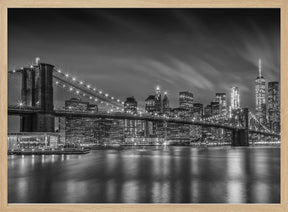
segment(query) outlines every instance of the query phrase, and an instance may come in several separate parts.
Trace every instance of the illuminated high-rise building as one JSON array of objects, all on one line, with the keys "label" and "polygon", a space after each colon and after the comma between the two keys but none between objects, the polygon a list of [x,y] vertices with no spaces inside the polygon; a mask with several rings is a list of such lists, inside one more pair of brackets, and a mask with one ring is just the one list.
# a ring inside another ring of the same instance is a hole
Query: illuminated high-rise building
[{"label": "illuminated high-rise building", "polygon": [[158,84],[155,89],[155,96],[156,98],[160,98],[161,94],[160,86]]},{"label": "illuminated high-rise building", "polygon": [[210,117],[212,114],[212,108],[210,103],[209,105],[207,105],[204,109],[204,117]]},{"label": "illuminated high-rise building", "polygon": [[145,103],[145,110],[149,113],[155,113],[156,109],[155,108],[155,95],[150,95],[146,98]]},{"label": "illuminated high-rise building", "polygon": [[240,96],[238,87],[232,87],[231,90],[231,110],[235,110],[240,108]]},{"label": "illuminated high-rise building", "polygon": [[[160,86],[156,86],[155,93],[154,95],[149,95],[147,99],[145,101],[146,105],[145,106],[145,110],[150,113],[155,113],[159,114],[162,113],[162,102]],[[168,101],[168,96],[167,99]],[[169,100],[168,103],[169,105]]]},{"label": "illuminated high-rise building", "polygon": [[214,115],[218,115],[220,112],[220,103],[218,102],[211,102],[211,109],[212,117]]},{"label": "illuminated high-rise building", "polygon": [[124,105],[124,110],[126,113],[130,113],[135,114],[137,113],[137,102],[133,96],[132,97],[128,97],[125,102]]},{"label": "illuminated high-rise building", "polygon": [[157,113],[161,113],[162,111],[162,102],[161,93],[160,86],[157,85],[155,91],[155,110]]},{"label": "illuminated high-rise building", "polygon": [[168,112],[169,112],[170,108],[169,107],[169,100],[167,94],[167,92],[164,92],[164,95],[162,104],[163,108],[163,112],[164,114]]},{"label": "illuminated high-rise building", "polygon": [[192,109],[193,107],[193,99],[194,101],[193,93],[192,93],[188,91],[181,91],[183,92],[179,92],[179,102],[180,108]]},{"label": "illuminated high-rise building", "polygon": [[202,118],[203,116],[203,104],[199,103],[194,103],[193,106],[193,117],[196,118]]},{"label": "illuminated high-rise building", "polygon": [[267,103],[268,107],[268,120],[270,129],[274,131],[275,132],[280,132],[280,97],[279,82],[269,82],[268,85],[268,99]]},{"label": "illuminated high-rise building", "polygon": [[226,93],[216,93],[216,98],[215,102],[219,102],[219,108],[220,106],[219,110],[220,108],[220,113],[226,113],[227,111],[227,106]]},{"label": "illuminated high-rise building", "polygon": [[266,85],[265,80],[262,74],[261,59],[259,59],[259,74],[256,79],[255,82],[255,90],[256,108],[256,117],[260,122],[261,123],[266,123]]},{"label": "illuminated high-rise building", "polygon": [[[136,136],[138,131],[139,131],[137,127],[138,122],[135,120],[131,120],[125,119],[124,122],[124,132],[126,137],[131,137]],[[128,97],[124,103],[124,112],[127,113],[133,114],[137,114],[137,102],[134,97],[133,95],[132,97]]]}]

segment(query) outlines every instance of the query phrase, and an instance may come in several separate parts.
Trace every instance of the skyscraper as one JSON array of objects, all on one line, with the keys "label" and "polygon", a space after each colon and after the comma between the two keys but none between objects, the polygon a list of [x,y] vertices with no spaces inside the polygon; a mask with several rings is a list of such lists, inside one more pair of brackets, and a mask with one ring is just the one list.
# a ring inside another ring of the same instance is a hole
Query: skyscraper
[{"label": "skyscraper", "polygon": [[179,92],[179,102],[180,108],[192,109],[193,107],[193,99],[194,101],[193,93],[192,93],[188,91],[181,91],[183,92]]},{"label": "skyscraper", "polygon": [[212,108],[210,103],[209,105],[207,105],[204,109],[204,117],[208,117],[212,115]]},{"label": "skyscraper", "polygon": [[218,102],[211,102],[211,109],[212,117],[214,115],[218,115],[220,112],[220,103]]},{"label": "skyscraper", "polygon": [[203,104],[199,103],[194,103],[193,106],[193,117],[196,118],[202,118],[203,116]]},{"label": "skyscraper", "polygon": [[[160,86],[156,86],[155,90],[155,94],[153,95],[149,95],[147,99],[145,101],[146,105],[145,106],[145,110],[150,113],[155,113],[159,114],[162,113],[162,100]],[[167,99],[168,101],[168,96]],[[168,103],[169,105],[169,100]]]},{"label": "skyscraper", "polygon": [[137,113],[137,102],[133,96],[132,97],[128,97],[125,102],[124,105],[124,110],[126,113],[130,113],[135,114]]},{"label": "skyscraper", "polygon": [[263,76],[262,75],[261,59],[259,59],[259,74],[256,79],[255,82],[255,90],[256,108],[256,116],[260,123],[266,123],[266,89],[265,80]]},{"label": "skyscraper", "polygon": [[[132,137],[136,136],[137,132],[137,121],[135,120],[131,120],[125,119],[124,122],[124,128],[125,136],[128,137]],[[124,103],[124,109],[125,113],[136,114],[137,114],[137,102],[134,97],[133,95],[132,97],[128,97]]]},{"label": "skyscraper", "polygon": [[155,106],[155,95],[150,95],[146,98],[145,103],[145,110],[149,113],[154,113],[156,111]]},{"label": "skyscraper", "polygon": [[167,92],[164,92],[163,102],[162,103],[163,109],[163,113],[166,114],[169,110],[170,109],[169,106],[169,100],[167,94]]},{"label": "skyscraper", "polygon": [[226,93],[216,93],[216,98],[215,102],[219,102],[220,109],[220,113],[224,113],[227,112],[227,106]]},{"label": "skyscraper", "polygon": [[268,107],[268,120],[270,129],[274,131],[275,132],[280,132],[280,99],[279,82],[269,82],[268,85],[268,103],[267,101]]},{"label": "skyscraper", "polygon": [[160,86],[156,86],[155,93],[155,109],[158,114],[162,112],[162,102],[161,93]]},{"label": "skyscraper", "polygon": [[240,96],[238,87],[232,87],[231,90],[231,109],[234,110],[239,109],[240,107]]}]

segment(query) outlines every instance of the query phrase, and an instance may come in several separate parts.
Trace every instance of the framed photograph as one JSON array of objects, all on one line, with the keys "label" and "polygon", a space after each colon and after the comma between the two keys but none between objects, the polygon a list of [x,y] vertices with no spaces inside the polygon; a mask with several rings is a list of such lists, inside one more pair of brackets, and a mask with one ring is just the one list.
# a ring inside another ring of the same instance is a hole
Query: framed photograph
[{"label": "framed photograph", "polygon": [[209,211],[287,211],[288,194],[287,189],[287,117],[288,45],[288,4],[282,0],[236,1],[158,1],[148,2],[127,0],[123,2],[94,0],[90,1],[17,1],[0,0],[1,15],[0,100],[1,176],[0,211]]}]

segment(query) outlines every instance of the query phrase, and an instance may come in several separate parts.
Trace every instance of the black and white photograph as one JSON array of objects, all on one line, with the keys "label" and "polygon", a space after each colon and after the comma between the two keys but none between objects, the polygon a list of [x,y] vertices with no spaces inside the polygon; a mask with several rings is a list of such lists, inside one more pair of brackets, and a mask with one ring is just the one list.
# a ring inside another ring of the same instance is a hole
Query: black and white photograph
[{"label": "black and white photograph", "polygon": [[279,204],[281,199],[280,136],[280,8],[74,8],[9,8],[7,12],[8,18],[8,139],[7,143],[8,193],[8,203],[49,204],[83,204],[210,204],[214,203],[229,204]]}]

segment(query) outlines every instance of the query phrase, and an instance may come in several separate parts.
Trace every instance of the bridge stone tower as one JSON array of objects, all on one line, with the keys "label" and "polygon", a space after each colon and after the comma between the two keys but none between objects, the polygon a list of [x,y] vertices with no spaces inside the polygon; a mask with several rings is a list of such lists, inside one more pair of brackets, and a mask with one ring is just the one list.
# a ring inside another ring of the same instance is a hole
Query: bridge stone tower
[{"label": "bridge stone tower", "polygon": [[244,124],[245,128],[243,129],[237,129],[233,130],[232,135],[232,146],[249,146],[249,112],[248,108],[244,108],[243,111]]},{"label": "bridge stone tower", "polygon": [[28,68],[23,68],[22,75],[22,83],[21,98],[23,102],[23,106],[34,107],[41,110],[35,114],[21,116],[20,125],[20,132],[54,132],[54,118],[53,87],[53,70],[54,66],[49,64],[41,63],[37,60],[35,65]]}]

